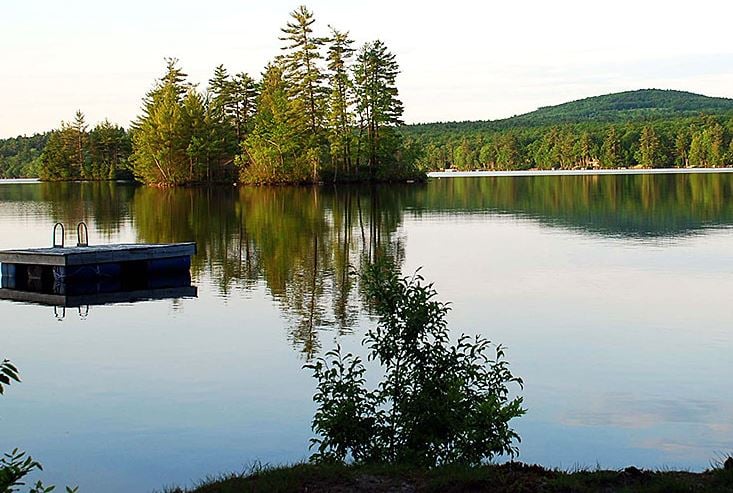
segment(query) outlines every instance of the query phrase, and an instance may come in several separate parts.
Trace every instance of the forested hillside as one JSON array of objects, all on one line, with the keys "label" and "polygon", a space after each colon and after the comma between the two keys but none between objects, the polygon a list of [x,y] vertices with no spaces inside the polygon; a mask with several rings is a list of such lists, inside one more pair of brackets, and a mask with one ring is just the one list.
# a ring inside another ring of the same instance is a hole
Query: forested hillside
[{"label": "forested hillside", "polygon": [[414,142],[421,151],[419,162],[424,169],[499,169],[617,167],[725,166],[733,162],[733,99],[713,98],[686,92],[651,89],[605,95],[538,109],[533,112],[502,120],[471,122],[451,122],[403,126],[403,135]]},{"label": "forested hillside", "polygon": [[17,178],[34,177],[38,176],[38,166],[40,156],[49,138],[49,132],[27,136],[21,136],[5,139],[0,139],[0,178]]},{"label": "forested hillside", "polygon": [[[223,67],[218,67],[205,94],[196,93],[176,64],[171,64],[145,103],[144,113],[130,132],[104,121],[89,132],[81,114],[55,131],[32,136],[0,140],[0,178],[40,176],[47,179],[103,179],[136,175],[145,182],[167,181],[155,161],[163,164],[171,182],[240,180],[246,182],[311,181],[365,176],[410,177],[412,161],[422,169],[498,169],[623,167],[724,166],[733,164],[733,100],[677,91],[650,89],[598,96],[545,108],[503,120],[406,125],[394,132],[401,110],[394,83],[397,67],[384,45],[367,43],[357,54],[355,61],[348,61],[354,52],[344,34],[334,30],[327,52],[327,71],[307,77],[294,68],[288,79],[284,58],[268,66],[260,83],[245,74],[229,75]],[[384,72],[382,63],[393,64],[383,86],[367,87],[364,71]],[[308,83],[319,81],[318,98],[310,110]],[[156,145],[168,150],[166,142],[175,143],[175,153],[153,157]],[[383,109],[374,107],[373,101],[384,101],[379,94],[393,94]],[[159,128],[173,129],[171,135],[160,134]],[[164,91],[170,92],[170,101],[164,103]],[[300,21],[310,26],[312,16]],[[368,120],[374,114],[381,120]]]}]

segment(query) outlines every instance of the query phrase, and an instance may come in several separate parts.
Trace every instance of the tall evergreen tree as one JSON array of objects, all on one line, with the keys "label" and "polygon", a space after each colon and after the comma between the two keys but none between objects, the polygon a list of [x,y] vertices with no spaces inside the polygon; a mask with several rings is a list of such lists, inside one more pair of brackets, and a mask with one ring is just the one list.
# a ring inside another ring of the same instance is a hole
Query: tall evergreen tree
[{"label": "tall evergreen tree", "polygon": [[167,59],[166,72],[144,99],[142,113],[132,124],[133,145],[133,154],[131,158],[135,175],[145,183],[161,185],[175,185],[189,182],[193,178],[189,153],[191,132],[186,126],[187,122],[184,118],[183,99],[192,86],[185,81],[185,75],[178,66],[176,59]]},{"label": "tall evergreen tree", "polygon": [[683,128],[678,131],[675,137],[675,164],[678,166],[687,167],[689,158],[690,136],[688,130]]},{"label": "tall evergreen tree", "polygon": [[85,121],[85,117],[81,110],[77,110],[74,120],[69,126],[70,132],[64,133],[73,139],[73,146],[75,150],[75,160],[74,164],[78,169],[78,176],[85,178],[90,178],[87,168],[86,152],[88,137],[88,127]]},{"label": "tall evergreen tree", "polygon": [[601,164],[607,168],[614,168],[624,165],[620,139],[615,126],[610,126],[606,134],[601,149]]},{"label": "tall evergreen tree", "polygon": [[704,146],[702,133],[696,131],[692,136],[689,149],[688,160],[690,166],[697,167],[703,167],[707,166],[706,153]]},{"label": "tall evergreen tree", "polygon": [[131,150],[131,142],[127,133],[124,128],[112,124],[106,120],[93,127],[89,134],[89,151],[92,175],[96,179],[112,179],[130,176],[127,163]]},{"label": "tall evergreen tree", "polygon": [[351,171],[351,149],[353,118],[350,110],[353,103],[353,86],[349,70],[349,64],[355,50],[352,47],[353,42],[349,37],[348,32],[341,32],[331,27],[327,58],[329,74],[330,94],[328,105],[328,122],[332,164],[334,168],[334,180],[337,176],[340,167],[348,173]]},{"label": "tall evergreen tree", "polygon": [[234,83],[226,69],[223,65],[218,65],[215,69],[212,77],[209,81],[208,91],[210,95],[209,104],[216,112],[220,114],[223,120],[230,123],[235,126],[236,105],[234,91]]},{"label": "tall evergreen tree", "polygon": [[393,160],[395,151],[399,144],[386,129],[402,123],[403,106],[396,85],[396,79],[400,69],[395,57],[382,42],[378,40],[365,44],[359,51],[354,69],[354,81],[356,100],[356,109],[358,114],[360,127],[359,138],[359,152],[366,151],[367,160],[371,176],[374,176],[381,161]]},{"label": "tall evergreen tree", "polygon": [[245,139],[252,126],[252,120],[256,112],[257,108],[258,87],[254,79],[245,73],[239,73],[234,76],[232,83],[232,93],[235,105],[235,121],[237,142],[240,143]]},{"label": "tall evergreen tree", "polygon": [[711,119],[707,122],[704,134],[704,142],[706,149],[706,161],[709,166],[723,166],[725,158],[724,139],[724,128],[716,121]]},{"label": "tall evergreen tree", "polygon": [[323,127],[326,91],[323,84],[324,76],[319,66],[322,59],[320,50],[325,40],[313,34],[314,15],[306,7],[302,5],[291,13],[291,19],[282,30],[282,35],[280,39],[286,43],[281,49],[286,52],[283,58],[284,78],[288,84],[289,96],[293,102],[291,117],[296,123],[303,119],[312,137],[318,137]]},{"label": "tall evergreen tree", "polygon": [[73,136],[68,134],[72,131],[66,123],[62,122],[61,128],[52,132],[40,157],[41,164],[39,170],[39,177],[43,180],[53,181],[62,180],[70,180],[80,178],[80,171],[75,163],[77,159]]},{"label": "tall evergreen tree", "polygon": [[662,148],[660,138],[652,125],[645,125],[642,130],[639,141],[639,147],[636,156],[638,163],[645,167],[658,167],[662,165]]},{"label": "tall evergreen tree", "polygon": [[584,131],[576,143],[575,156],[576,154],[576,162],[578,163],[583,167],[589,167],[595,160],[593,156],[593,143],[591,135],[588,131]]},{"label": "tall evergreen tree", "polygon": [[243,143],[244,154],[238,157],[237,162],[241,170],[240,179],[246,183],[265,183],[304,182],[309,180],[311,166],[309,159],[314,157],[304,150],[297,130],[290,123],[291,106],[292,102],[288,97],[288,87],[283,75],[283,68],[276,63],[271,63],[266,69],[263,75],[258,103],[258,109],[252,130]]}]

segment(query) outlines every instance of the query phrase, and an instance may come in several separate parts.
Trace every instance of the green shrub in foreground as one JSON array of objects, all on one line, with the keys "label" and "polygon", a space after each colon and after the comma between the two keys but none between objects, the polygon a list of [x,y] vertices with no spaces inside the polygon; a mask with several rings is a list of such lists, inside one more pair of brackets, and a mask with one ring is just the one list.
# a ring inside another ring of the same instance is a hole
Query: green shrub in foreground
[{"label": "green shrub in foreground", "polygon": [[522,380],[511,373],[502,346],[494,346],[485,338],[462,335],[455,344],[451,344],[446,319],[449,305],[435,300],[437,293],[419,274],[405,279],[383,261],[368,266],[362,274],[367,297],[378,318],[378,325],[367,332],[363,344],[369,351],[368,358],[379,363],[384,370],[383,378],[374,391],[366,388],[365,369],[360,358],[351,354],[344,355],[339,347],[305,367],[312,370],[318,382],[314,400],[318,405],[312,425],[319,437],[311,440],[317,451],[311,459],[318,462],[343,462],[349,459],[357,463],[395,463],[431,466],[450,464],[475,465],[500,455],[514,456],[519,452],[515,444],[520,438],[509,425],[510,420],[524,414],[521,397],[510,398],[509,384],[522,385]]}]

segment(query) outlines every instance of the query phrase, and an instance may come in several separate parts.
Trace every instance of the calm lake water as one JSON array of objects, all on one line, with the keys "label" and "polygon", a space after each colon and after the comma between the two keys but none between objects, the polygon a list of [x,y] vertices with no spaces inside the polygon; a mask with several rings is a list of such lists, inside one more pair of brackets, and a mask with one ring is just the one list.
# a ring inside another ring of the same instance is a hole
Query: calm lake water
[{"label": "calm lake water", "polygon": [[209,474],[240,470],[256,461],[277,464],[307,459],[314,383],[301,367],[309,358],[340,343],[356,351],[367,324],[358,284],[348,273],[376,250],[395,257],[407,274],[422,266],[425,277],[434,281],[442,299],[453,301],[450,323],[455,332],[482,333],[507,346],[513,370],[525,379],[526,416],[514,422],[522,438],[520,460],[567,468],[576,466],[705,468],[718,454],[733,451],[733,310],[733,175],[647,175],[464,178],[433,180],[426,185],[367,188],[235,188],[204,190],[156,190],[123,184],[0,184],[0,248],[48,246],[54,221],[71,226],[84,219],[89,224],[91,243],[197,241],[199,249],[191,272],[199,297],[61,310],[0,300],[0,355],[16,362],[24,381],[0,397],[0,450],[22,447],[45,464],[44,481],[80,485],[83,492],[149,491],[173,484],[187,485]]}]

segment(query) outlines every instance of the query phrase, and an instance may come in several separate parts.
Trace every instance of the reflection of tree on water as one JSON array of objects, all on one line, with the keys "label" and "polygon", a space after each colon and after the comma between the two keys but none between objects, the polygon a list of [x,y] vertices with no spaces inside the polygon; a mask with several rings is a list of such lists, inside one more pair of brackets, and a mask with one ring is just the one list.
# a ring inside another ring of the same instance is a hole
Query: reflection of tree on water
[{"label": "reflection of tree on water", "polygon": [[635,238],[684,236],[706,227],[733,224],[733,174],[682,174],[648,175],[537,176],[468,178],[456,178],[434,181],[425,189],[416,193],[414,202],[418,209],[436,213],[460,213],[482,211],[505,213],[532,218],[548,226],[568,228],[606,236],[618,236]]},{"label": "reflection of tree on water", "polygon": [[547,226],[569,228],[585,233],[629,237],[671,237],[690,234],[712,225],[733,225],[733,175],[711,174],[705,175],[567,176],[435,180],[424,186],[337,187],[309,188],[302,187],[178,189],[161,190],[110,183],[64,183],[0,186],[0,208],[14,207],[22,214],[32,213],[49,217],[49,225],[58,220],[70,224],[92,217],[95,230],[114,237],[123,225],[133,220],[139,241],[156,242],[197,241],[199,253],[193,260],[192,273],[199,282],[213,282],[223,296],[231,296],[233,290],[249,291],[262,283],[290,321],[290,339],[309,356],[318,348],[318,332],[324,328],[343,333],[356,326],[362,304],[357,280],[350,273],[350,266],[358,268],[378,251],[393,257],[398,266],[405,257],[397,231],[404,214],[471,214],[488,211],[531,218]]},{"label": "reflection of tree on water", "polygon": [[360,297],[351,269],[379,251],[401,261],[402,251],[395,233],[401,219],[398,193],[393,189],[382,191],[372,188],[349,187],[334,189],[292,187],[262,188],[246,187],[241,189],[175,190],[139,189],[134,198],[135,223],[141,241],[151,242],[198,241],[199,255],[194,259],[193,272],[197,276],[209,275],[223,294],[228,295],[232,289],[249,289],[262,281],[291,324],[289,338],[309,357],[319,349],[318,332],[326,327],[342,333],[351,330],[358,320]]},{"label": "reflection of tree on water", "polygon": [[83,221],[93,225],[93,241],[101,241],[119,233],[123,226],[130,218],[130,203],[137,187],[132,184],[121,184],[113,182],[87,182],[83,183],[63,182],[56,183],[14,184],[6,184],[0,187],[0,206],[6,209],[15,206],[20,216],[29,214],[48,217],[49,226],[59,222],[71,226]]},{"label": "reflection of tree on water", "polygon": [[318,331],[325,328],[332,328],[341,333],[351,330],[357,322],[360,303],[356,281],[349,271],[377,248],[387,250],[395,243],[394,234],[398,223],[384,217],[399,218],[399,213],[386,214],[380,206],[379,196],[374,190],[351,188],[333,190],[292,188],[284,189],[247,189],[240,190],[240,198],[250,234],[251,250],[258,252],[259,267],[257,271],[291,323],[290,339],[309,357],[319,349]]}]

